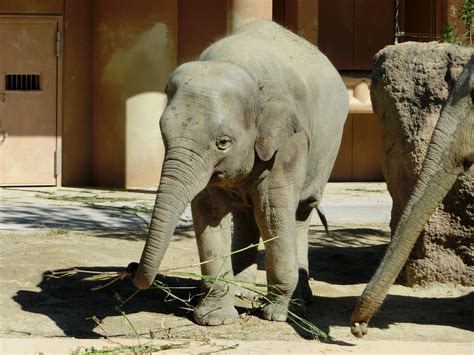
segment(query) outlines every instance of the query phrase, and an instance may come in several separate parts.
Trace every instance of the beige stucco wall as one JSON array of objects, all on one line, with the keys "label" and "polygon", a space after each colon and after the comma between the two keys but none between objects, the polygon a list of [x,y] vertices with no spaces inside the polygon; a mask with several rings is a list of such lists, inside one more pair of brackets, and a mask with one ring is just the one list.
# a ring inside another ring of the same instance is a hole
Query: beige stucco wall
[{"label": "beige stucco wall", "polygon": [[331,176],[330,181],[383,181],[384,179],[381,168],[382,146],[382,140],[381,125],[377,116],[373,113],[353,113],[349,114],[345,124],[343,136],[338,156]]},{"label": "beige stucco wall", "polygon": [[[129,187],[149,187],[158,185],[164,149],[159,128],[159,118],[166,102],[163,92],[169,74],[180,61],[191,60],[210,43],[236,25],[254,18],[271,19],[273,0],[267,0],[142,0],[133,2],[125,0],[1,0],[0,12],[9,13],[62,14],[64,18],[63,67],[63,100],[62,157],[63,185],[87,185]],[[363,114],[349,118],[345,135],[345,144],[337,165],[336,176],[363,178],[356,170],[364,164],[356,161],[358,157],[367,156],[366,161],[376,162],[369,147],[355,147],[358,133],[377,131],[378,127],[372,116]],[[294,30],[315,43],[315,7],[318,1],[310,0],[285,1],[287,16],[294,15]],[[353,100],[360,112],[368,112],[363,89],[356,85],[353,89]]]},{"label": "beige stucco wall", "polygon": [[256,19],[261,19],[272,20],[272,0],[227,0],[228,9],[227,22],[227,27],[229,31],[238,27],[246,23]]},{"label": "beige stucco wall", "polygon": [[317,44],[318,32],[318,12],[319,0],[298,0],[298,35],[304,38],[313,44]]},{"label": "beige stucco wall", "polygon": [[163,95],[168,76],[176,66],[177,58],[177,0],[144,0],[137,2],[122,0],[94,0],[94,30],[96,39],[94,45],[94,157],[94,183],[101,186],[134,187],[147,187],[157,185],[159,181],[163,152],[159,127],[159,119],[165,104]]},{"label": "beige stucco wall", "polygon": [[62,144],[62,184],[66,186],[83,186],[92,184],[92,154],[93,150],[92,133],[92,96],[93,88],[92,84],[93,36],[92,28],[93,20],[93,0],[65,0],[64,25],[63,56],[63,121]]},{"label": "beige stucco wall", "polygon": [[370,95],[370,86],[371,82],[370,77],[364,76],[358,76],[354,77],[346,76],[342,76],[347,89],[350,103],[349,114],[345,125],[340,150],[331,176],[330,181],[384,181],[381,167],[382,149],[382,133],[380,121],[373,111]]},{"label": "beige stucco wall", "polygon": [[61,152],[62,184],[66,186],[90,185],[92,181],[92,91],[92,63],[93,57],[92,44],[93,38],[92,29],[93,19],[92,6],[93,0],[1,0],[0,5],[0,13],[23,16],[28,14],[37,16],[54,14],[63,16],[62,61],[62,88],[59,88],[58,97],[61,100],[58,113],[62,121],[57,127],[61,127],[58,139],[61,145]]},{"label": "beige stucco wall", "polygon": [[193,60],[211,43],[226,34],[227,18],[227,5],[226,0],[178,0],[178,62],[181,63]]}]

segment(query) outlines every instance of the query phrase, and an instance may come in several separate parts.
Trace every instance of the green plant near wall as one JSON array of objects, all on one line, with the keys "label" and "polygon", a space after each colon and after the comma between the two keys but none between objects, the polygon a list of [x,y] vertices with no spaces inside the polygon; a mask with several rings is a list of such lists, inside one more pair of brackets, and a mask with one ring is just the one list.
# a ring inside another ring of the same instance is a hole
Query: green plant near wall
[{"label": "green plant near wall", "polygon": [[465,27],[464,31],[461,36],[458,36],[453,26],[449,24],[443,26],[442,31],[441,40],[444,42],[456,44],[466,46],[473,46],[472,34],[474,25],[473,21],[474,15],[474,0],[464,0],[463,4],[460,9],[458,18],[463,22]]},{"label": "green plant near wall", "polygon": [[445,24],[447,25],[443,25],[442,29],[441,40],[443,42],[450,43],[454,43],[456,42],[456,38],[454,29],[452,25],[450,24]]},{"label": "green plant near wall", "polygon": [[465,26],[464,37],[471,46],[473,45],[472,38],[472,34],[474,25],[473,21],[474,15],[474,0],[464,0],[460,13],[460,19],[464,22]]}]

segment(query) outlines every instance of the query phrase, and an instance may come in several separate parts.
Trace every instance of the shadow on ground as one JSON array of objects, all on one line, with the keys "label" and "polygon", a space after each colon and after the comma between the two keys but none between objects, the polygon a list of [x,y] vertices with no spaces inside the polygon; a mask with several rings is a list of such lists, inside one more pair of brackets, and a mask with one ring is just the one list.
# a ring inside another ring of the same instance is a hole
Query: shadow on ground
[{"label": "shadow on ground", "polygon": [[[14,300],[26,311],[45,315],[52,319],[67,336],[79,338],[96,338],[104,336],[95,331],[97,324],[90,318],[94,316],[100,319],[121,314],[116,308],[118,304],[136,291],[129,280],[118,281],[109,287],[96,291],[90,289],[100,283],[87,280],[88,274],[81,274],[59,279],[50,279],[45,272],[42,280],[38,285],[40,292],[21,290],[14,296]],[[360,230],[335,230],[333,237],[337,240],[343,234],[350,234],[354,241],[354,245],[332,246],[326,236],[313,236],[309,253],[311,266],[310,275],[314,279],[336,285],[350,285],[367,282],[376,268],[386,248],[384,244],[370,246],[357,241]],[[474,293],[455,298],[426,298],[403,296],[389,296],[382,307],[380,314],[375,317],[371,323],[371,327],[387,328],[394,323],[404,323],[444,325],[473,331],[473,313]],[[327,333],[332,326],[348,326],[350,317],[357,300],[356,296],[338,297],[324,297],[316,295],[307,307],[307,319]],[[141,312],[150,312],[160,314],[168,314],[191,319],[191,312],[184,310],[182,303],[167,297],[161,290],[151,289],[139,293],[121,309],[129,315]],[[187,287],[183,289],[177,289],[173,291],[179,298],[191,300],[191,304],[195,305],[199,291],[199,281],[183,278],[166,278],[161,276],[159,280],[172,287]],[[94,267],[81,269],[95,272],[124,271],[123,268],[112,267],[104,268]],[[375,237],[387,238],[386,232],[375,230],[364,230],[363,233],[371,232]],[[296,331],[304,338],[308,335],[293,324]],[[238,336],[241,325],[235,325],[235,336]],[[248,310],[240,309],[241,313]]]},{"label": "shadow on ground", "polygon": [[[314,229],[310,230],[308,255],[309,261],[309,277],[319,281],[323,281],[332,284],[345,285],[363,283],[367,283],[374,273],[383,257],[390,238],[390,233],[379,229],[363,228],[343,228],[332,230],[329,235],[320,229]],[[265,270],[265,251],[260,249],[258,263],[259,270]]]},{"label": "shadow on ground", "polygon": [[2,220],[3,230],[21,230],[35,228],[50,228],[76,230],[116,230],[139,231],[143,230],[147,226],[142,217],[133,211],[128,210],[124,207],[116,207],[95,205],[87,206],[55,206],[43,205],[39,206],[27,204],[16,204],[14,207],[10,206],[0,206],[0,215],[2,215]]},{"label": "shadow on ground", "polygon": [[[389,295],[379,311],[370,322],[370,327],[374,328],[387,329],[391,324],[398,323],[410,323],[422,325],[443,325],[473,331],[474,327],[472,321],[474,314],[472,310],[472,306],[474,302],[474,293],[470,293],[464,296],[456,298],[422,298],[393,295]],[[307,320],[318,326],[322,330],[328,333],[331,326],[346,326],[349,330],[350,318],[358,297],[336,297],[334,298],[313,296],[312,304],[307,308]],[[307,333],[297,328],[299,327],[294,327],[297,332],[303,337],[307,337]]]},{"label": "shadow on ground", "polygon": [[[41,292],[19,291],[13,298],[21,306],[24,311],[47,315],[63,331],[66,336],[78,338],[98,338],[104,335],[95,331],[97,325],[92,318],[94,316],[101,320],[107,317],[121,315],[116,308],[120,302],[118,298],[124,300],[136,291],[128,280],[121,281],[110,287],[96,291],[90,291],[98,282],[84,281],[84,275],[52,280],[45,274],[42,281],[38,286]],[[474,292],[458,298],[423,298],[399,296],[388,296],[380,312],[384,317],[375,316],[370,326],[384,329],[395,323],[407,323],[444,325],[469,330],[474,330],[472,325]],[[313,296],[313,300],[306,310],[306,319],[328,334],[331,326],[348,326],[351,313],[358,297],[327,297]],[[168,297],[160,290],[150,289],[139,293],[121,309],[128,315],[140,312],[151,312],[159,314],[170,314],[191,319],[193,313],[183,309],[184,304]],[[191,289],[179,289],[172,291],[178,297],[191,300],[192,305],[196,305],[199,292],[199,281],[182,278],[167,278],[159,277],[161,281],[172,287],[185,287]],[[118,271],[124,269],[112,268],[85,268],[89,271]],[[294,324],[294,328],[304,339],[310,335]],[[126,334],[109,334],[109,336],[120,336]],[[151,324],[150,330],[157,325]],[[240,312],[249,311],[240,308]]]},{"label": "shadow on ground", "polygon": [[383,257],[389,241],[389,232],[377,229],[363,228],[343,228],[331,231],[329,235],[322,233],[313,233],[310,237],[309,247],[310,273],[310,277],[316,280],[334,284],[345,285],[352,284],[367,283],[374,273]]},{"label": "shadow on ground", "polygon": [[[21,305],[23,311],[43,314],[53,320],[66,336],[78,338],[96,338],[104,336],[94,331],[97,326],[92,317],[102,320],[107,317],[121,315],[118,307],[122,301],[133,295],[137,290],[128,279],[121,280],[105,288],[92,291],[94,287],[106,284],[106,281],[95,281],[85,280],[92,275],[88,273],[79,273],[69,277],[57,278],[50,278],[50,272],[45,272],[42,280],[38,286],[42,290],[38,292],[21,290],[14,296],[14,300]],[[162,314],[173,314],[179,317],[190,317],[190,312],[183,310],[184,305],[177,301],[172,301],[161,291],[157,289],[148,289],[137,294],[120,309],[128,315],[144,311]],[[185,299],[191,299],[191,303],[196,303],[196,296],[199,292],[199,282],[191,279],[165,277],[161,276],[157,279],[171,287],[177,286],[190,288],[185,290],[173,290],[174,294]],[[126,271],[122,268],[112,267],[76,267],[78,269],[90,272],[115,272]],[[67,270],[55,270],[54,272],[60,273]],[[118,336],[124,334],[108,334]]]},{"label": "shadow on ground", "polygon": [[[84,231],[83,233],[90,237],[94,237],[102,239],[114,239],[132,241],[145,241],[149,231],[145,229],[140,231],[103,231],[99,230],[95,231]],[[183,240],[195,239],[194,233],[191,228],[187,227],[177,227],[173,236],[173,242],[179,242]],[[52,234],[57,233],[67,233],[67,231],[60,230],[56,230],[52,229],[50,233]]]}]

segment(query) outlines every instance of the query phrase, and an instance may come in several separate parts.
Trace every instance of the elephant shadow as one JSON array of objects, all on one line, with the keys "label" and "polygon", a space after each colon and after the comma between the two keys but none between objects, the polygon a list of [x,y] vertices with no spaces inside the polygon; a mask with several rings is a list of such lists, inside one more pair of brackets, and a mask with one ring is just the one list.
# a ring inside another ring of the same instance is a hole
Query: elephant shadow
[{"label": "elephant shadow", "polygon": [[[338,285],[347,285],[363,283],[367,283],[375,272],[379,264],[383,257],[389,241],[389,232],[377,229],[365,228],[341,228],[332,230],[328,236],[322,229],[315,229],[310,231],[309,245],[308,249],[309,273],[309,277],[316,280]],[[259,250],[258,257],[258,270],[265,270],[265,250]],[[374,238],[378,238],[379,244],[368,244],[363,242],[363,238],[369,237]],[[401,276],[396,282],[403,282]]]},{"label": "elephant shadow", "polygon": [[[308,252],[309,266],[309,277],[319,281],[323,281],[331,284],[344,285],[367,283],[375,272],[381,260],[382,260],[389,241],[389,233],[378,229],[364,228],[345,228],[332,230],[329,235],[322,233],[314,233],[314,238],[310,239]],[[362,241],[367,238],[378,238],[380,244],[367,244]],[[404,281],[397,278],[397,282]]]},{"label": "elephant shadow", "polygon": [[[50,278],[50,272],[45,272],[41,281],[37,286],[41,290],[37,292],[24,290],[19,290],[13,298],[21,306],[23,311],[47,315],[63,331],[66,336],[78,338],[98,338],[104,336],[94,330],[97,326],[96,320],[101,320],[107,317],[120,315],[122,310],[126,315],[142,312],[150,312],[162,314],[172,314],[179,317],[192,318],[192,313],[184,309],[184,304],[170,300],[162,290],[152,288],[134,295],[137,290],[128,279],[119,280],[109,286],[96,290],[91,290],[95,287],[106,284],[108,281],[91,281],[89,272],[99,273],[125,271],[124,268],[114,267],[76,267],[87,272],[61,278]],[[180,289],[173,289],[173,294],[182,299],[188,300],[191,305],[196,305],[200,289],[200,281],[191,279],[170,277],[159,275],[156,280],[170,287],[180,286]],[[133,295],[133,299],[120,307],[121,302]],[[54,272],[60,273],[67,270],[55,270]]]},{"label": "elephant shadow", "polygon": [[[316,280],[325,282],[331,285],[352,285],[368,283],[383,258],[390,239],[390,232],[377,229],[362,228],[352,229],[335,229],[329,236],[321,232],[312,234],[314,238],[310,238],[309,253],[309,276]],[[370,322],[370,327],[384,329],[395,323],[410,323],[422,325],[443,325],[473,331],[474,307],[474,291],[459,297],[440,298],[436,297],[414,297],[406,295],[388,295],[378,312]],[[348,327],[350,323],[350,318],[359,296],[331,297],[319,296],[317,290],[307,308],[306,319],[311,322],[327,333],[334,326]],[[404,285],[405,281],[402,272],[395,283]],[[307,332],[294,328],[301,336],[307,337]],[[376,244],[368,243],[366,239],[377,240]]]},{"label": "elephant shadow", "polygon": [[[79,273],[69,277],[50,279],[50,272],[45,272],[38,286],[39,292],[19,290],[13,299],[21,306],[23,311],[47,315],[68,336],[78,338],[98,338],[104,336],[95,330],[97,325],[93,318],[100,320],[121,314],[117,307],[121,301],[133,295],[133,299],[120,308],[127,315],[143,312],[148,312],[192,319],[192,312],[184,308],[181,302],[172,299],[159,289],[150,289],[135,295],[136,289],[128,279],[118,281],[109,286],[96,291],[90,291],[94,287],[108,283],[104,281],[89,281],[90,274]],[[349,286],[368,282],[383,256],[386,248],[386,243],[370,245],[359,242],[358,235],[370,233],[374,236],[382,236],[385,232],[377,230],[336,230],[333,236],[325,236],[320,232],[310,242],[309,254],[310,264],[310,277],[334,286],[339,285]],[[474,292],[461,297],[453,298],[435,298],[389,295],[379,311],[370,323],[371,327],[385,329],[395,323],[411,323],[423,325],[443,325],[473,331]],[[350,317],[357,301],[357,296],[321,296],[316,289],[311,302],[306,308],[306,319],[327,333],[335,326],[347,327],[350,322]],[[167,277],[159,275],[156,280],[174,288],[172,293],[179,298],[188,300],[192,307],[197,304],[200,293],[200,284],[198,280],[182,277]],[[76,267],[87,272],[116,272],[125,270],[119,267]],[[290,323],[302,337],[306,338],[310,335],[294,323]],[[259,252],[259,268],[264,267],[264,252]],[[346,243],[338,244],[338,235],[344,237]],[[354,243],[347,243],[349,233],[353,237]],[[249,309],[239,308],[238,312],[247,312]],[[256,316],[261,316],[260,312],[255,312]]]},{"label": "elephant shadow", "polygon": [[[474,302],[474,291],[465,295],[454,298],[427,298],[396,295],[388,295],[379,311],[370,322],[370,328],[387,329],[392,325],[398,323],[409,323],[421,325],[434,325],[447,326],[474,332],[472,320],[474,316],[473,308]],[[358,297],[353,296],[339,297],[325,297],[313,295],[312,302],[306,307],[306,320],[313,324],[330,336],[330,327],[347,327],[349,333],[350,318],[356,304]],[[310,333],[293,323],[293,328],[304,338],[310,338]]]},{"label": "elephant shadow", "polygon": [[[317,233],[310,233],[309,255],[309,277],[315,280],[324,282],[330,285],[348,285],[365,284],[371,279],[384,255],[390,239],[389,232],[376,229],[364,228],[353,229],[335,229],[328,235],[318,229]],[[445,298],[433,297],[415,297],[404,295],[388,295],[380,310],[369,323],[371,328],[387,329],[391,325],[397,323],[410,323],[422,325],[441,325],[473,331],[474,307],[474,291],[460,297],[449,297]],[[318,290],[316,289],[310,303],[306,307],[305,318],[329,335],[331,327],[337,326],[349,328],[350,318],[358,300],[358,296],[330,297],[318,295]],[[293,328],[304,338],[308,338],[312,335],[304,330],[297,323],[292,322]],[[263,250],[259,254],[259,269],[264,269],[265,254]],[[359,239],[367,236],[372,239],[377,239],[379,243],[374,245]],[[404,276],[398,276],[396,284],[404,284]]]}]

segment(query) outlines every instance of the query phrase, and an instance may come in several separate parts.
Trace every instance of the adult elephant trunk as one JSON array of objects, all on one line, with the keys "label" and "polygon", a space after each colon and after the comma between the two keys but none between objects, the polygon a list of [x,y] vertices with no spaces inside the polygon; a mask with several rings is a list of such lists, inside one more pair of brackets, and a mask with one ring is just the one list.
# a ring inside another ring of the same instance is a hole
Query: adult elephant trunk
[{"label": "adult elephant trunk", "polygon": [[138,267],[133,278],[134,285],[139,288],[147,288],[152,284],[180,217],[191,200],[201,191],[205,188],[212,174],[212,170],[204,160],[190,148],[179,147],[168,149],[164,161],[162,172],[147,239]]},{"label": "adult elephant trunk", "polygon": [[472,101],[474,85],[474,55],[463,71],[441,112],[441,114],[433,133],[422,168],[411,195],[393,235],[392,240],[382,261],[360,298],[351,318],[351,331],[356,337],[361,337],[367,333],[367,324],[382,303],[390,287],[400,272],[425,224],[433,212],[450,190],[462,171],[469,168],[474,158],[473,126],[474,122]]}]

